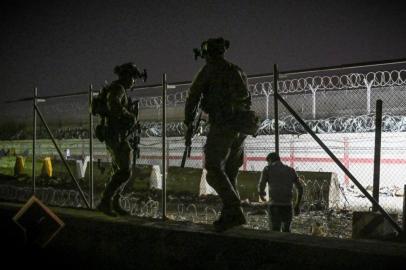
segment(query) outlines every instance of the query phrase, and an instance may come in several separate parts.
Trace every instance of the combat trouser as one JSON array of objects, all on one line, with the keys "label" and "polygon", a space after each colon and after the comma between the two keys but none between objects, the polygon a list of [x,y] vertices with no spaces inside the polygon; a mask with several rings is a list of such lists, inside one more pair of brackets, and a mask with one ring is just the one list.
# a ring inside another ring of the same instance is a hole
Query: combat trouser
[{"label": "combat trouser", "polygon": [[113,197],[113,202],[115,210],[117,210],[118,204],[118,200],[121,192],[124,188],[128,181],[131,175],[131,148],[128,141],[126,140],[121,141],[117,140],[107,140],[106,145],[107,149],[111,155],[112,159],[112,166],[113,168],[112,175],[103,193],[102,197],[101,204],[107,204],[109,205]]},{"label": "combat trouser", "polygon": [[209,185],[213,187],[222,200],[224,210],[241,206],[240,205],[240,199],[237,187],[237,177],[239,169],[243,163],[243,143],[246,137],[246,136],[221,125],[211,124],[204,151],[205,151],[205,167],[207,171],[207,181]]}]

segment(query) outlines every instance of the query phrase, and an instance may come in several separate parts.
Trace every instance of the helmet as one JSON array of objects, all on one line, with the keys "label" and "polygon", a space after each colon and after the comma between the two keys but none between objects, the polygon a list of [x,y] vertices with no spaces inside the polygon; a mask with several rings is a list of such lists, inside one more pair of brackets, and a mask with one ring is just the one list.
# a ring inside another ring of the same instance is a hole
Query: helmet
[{"label": "helmet", "polygon": [[145,82],[147,78],[147,72],[145,68],[142,73],[140,72],[134,63],[130,62],[115,67],[114,69],[114,73],[119,76],[130,76],[136,79],[143,78],[144,83]]},{"label": "helmet", "polygon": [[218,56],[223,55],[230,45],[229,41],[224,39],[221,37],[217,38],[211,38],[203,42],[202,42],[200,50],[196,48],[192,51],[194,51],[195,60],[199,57],[204,58],[208,55],[213,56]]}]

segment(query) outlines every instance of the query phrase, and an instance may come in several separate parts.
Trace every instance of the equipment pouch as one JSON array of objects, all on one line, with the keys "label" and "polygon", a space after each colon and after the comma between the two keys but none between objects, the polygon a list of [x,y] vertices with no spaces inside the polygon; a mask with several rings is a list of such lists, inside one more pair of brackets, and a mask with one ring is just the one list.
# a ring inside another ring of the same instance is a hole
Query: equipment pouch
[{"label": "equipment pouch", "polygon": [[101,124],[100,124],[96,126],[95,133],[96,138],[101,142],[104,142],[106,140],[107,132],[107,127],[105,125]]}]

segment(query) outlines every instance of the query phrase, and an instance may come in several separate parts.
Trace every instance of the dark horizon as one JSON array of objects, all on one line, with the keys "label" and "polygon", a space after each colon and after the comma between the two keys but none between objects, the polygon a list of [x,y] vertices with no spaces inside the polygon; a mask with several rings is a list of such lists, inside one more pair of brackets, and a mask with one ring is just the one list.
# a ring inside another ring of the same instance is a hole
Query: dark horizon
[{"label": "dark horizon", "polygon": [[32,96],[33,86],[38,86],[40,95],[54,95],[85,91],[91,82],[97,88],[104,84],[104,80],[111,81],[116,79],[112,71],[115,65],[133,60],[139,67],[149,69],[148,85],[161,82],[162,73],[167,72],[169,81],[189,81],[203,64],[202,60],[194,61],[192,49],[199,46],[202,41],[210,37],[222,36],[232,43],[225,57],[240,66],[247,74],[270,73],[277,62],[281,70],[299,69],[401,58],[405,58],[406,38],[404,31],[406,25],[401,7],[377,1],[310,1],[257,1],[250,3],[238,3],[227,1],[178,1],[164,4],[158,1],[141,2],[137,1],[114,1],[60,2],[42,1],[26,4],[17,4],[9,1],[1,11],[1,71],[3,75],[1,102]]}]

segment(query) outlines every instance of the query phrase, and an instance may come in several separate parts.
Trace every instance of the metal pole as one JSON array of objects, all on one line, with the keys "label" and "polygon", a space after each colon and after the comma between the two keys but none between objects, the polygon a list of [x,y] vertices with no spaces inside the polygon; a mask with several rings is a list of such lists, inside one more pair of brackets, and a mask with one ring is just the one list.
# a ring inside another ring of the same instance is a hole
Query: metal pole
[{"label": "metal pole", "polygon": [[402,228],[393,219],[375,200],[358,181],[351,173],[341,162],[334,154],[321,140],[311,129],[290,106],[276,91],[275,93],[278,99],[283,105],[294,117],[303,127],[313,138],[334,161],[341,169],[352,181],[359,189],[377,208],[377,209],[391,225],[397,232],[402,233]]},{"label": "metal pole", "polygon": [[312,115],[313,119],[316,119],[316,102],[318,86],[317,85],[314,89],[311,84],[310,86],[309,84],[309,87],[312,93]]},{"label": "metal pole", "polygon": [[89,163],[89,198],[90,208],[93,209],[94,207],[94,185],[93,158],[93,117],[92,112],[93,92],[93,87],[91,83],[89,86],[89,154],[90,158]]},{"label": "metal pole", "polygon": [[[380,172],[381,150],[381,144],[382,122],[382,99],[381,101],[380,99],[376,101],[376,107],[375,130],[375,142],[374,159],[374,163],[373,186],[373,198],[377,201],[375,202],[379,203],[379,198],[380,176]],[[372,208],[373,212],[378,210],[374,204]]]},{"label": "metal pole", "polygon": [[166,143],[166,166],[167,170],[169,170],[170,164],[170,140],[167,140]]},{"label": "metal pole", "polygon": [[81,197],[85,203],[86,207],[90,208],[90,206],[79,184],[71,170],[60,149],[57,144],[55,139],[44,118],[36,104],[34,107],[36,111],[47,131],[59,155],[70,175],[77,187],[80,195],[81,195]]},{"label": "metal pole", "polygon": [[165,73],[163,74],[162,83],[162,219],[166,221],[166,103],[167,81],[167,74]]},{"label": "metal pole", "polygon": [[33,123],[32,152],[32,192],[34,196],[36,192],[36,185],[35,164],[36,158],[35,160],[36,152],[36,139],[37,117],[36,111],[37,101],[38,91],[37,87],[34,88],[33,107]]},{"label": "metal pole", "polygon": [[269,119],[269,99],[270,95],[268,94],[266,94],[266,119]]},{"label": "metal pole", "polygon": [[[403,208],[402,217],[403,231],[404,233],[405,235],[406,228],[406,185],[404,185],[403,202]],[[404,234],[404,236],[406,240],[406,234],[405,236]]]},{"label": "metal pole", "polygon": [[313,92],[312,94],[313,100],[312,111],[312,115],[313,119],[316,119],[316,92]]},{"label": "metal pole", "polygon": [[275,154],[276,152],[279,156],[279,124],[278,117],[279,119],[278,106],[278,100],[277,96],[278,90],[278,68],[277,64],[274,64],[274,74],[273,81],[274,101],[274,115],[275,135]]},{"label": "metal pole", "polygon": [[364,83],[367,89],[367,114],[370,114],[371,110],[371,91],[372,85],[374,81],[372,80],[368,84],[368,81],[365,77],[364,82]]}]

